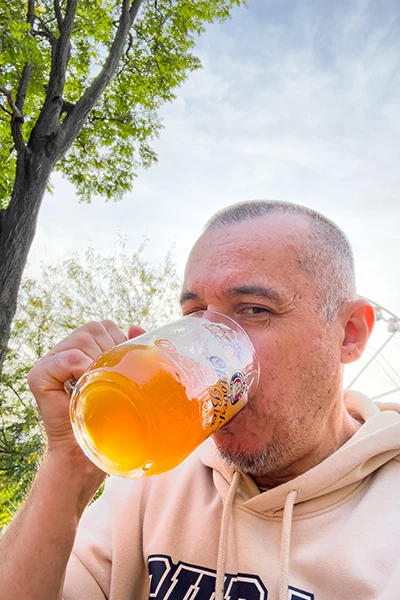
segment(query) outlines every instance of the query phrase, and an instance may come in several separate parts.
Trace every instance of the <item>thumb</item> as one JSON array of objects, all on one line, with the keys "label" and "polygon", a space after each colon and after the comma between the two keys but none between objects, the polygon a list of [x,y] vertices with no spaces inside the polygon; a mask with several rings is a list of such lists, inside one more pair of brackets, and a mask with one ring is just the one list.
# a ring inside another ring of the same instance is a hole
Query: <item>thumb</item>
[{"label": "thumb", "polygon": [[128,334],[128,339],[132,339],[145,333],[147,332],[142,328],[138,326],[133,325],[129,327]]}]

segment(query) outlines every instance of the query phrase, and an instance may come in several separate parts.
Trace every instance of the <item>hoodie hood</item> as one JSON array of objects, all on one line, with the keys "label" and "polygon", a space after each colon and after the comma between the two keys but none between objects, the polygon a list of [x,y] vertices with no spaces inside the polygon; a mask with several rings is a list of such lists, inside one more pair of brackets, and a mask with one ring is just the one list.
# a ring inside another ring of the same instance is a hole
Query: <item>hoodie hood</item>
[{"label": "hoodie hood", "polygon": [[224,507],[220,533],[215,594],[215,600],[223,600],[225,569],[227,556],[230,521],[234,504],[239,505],[240,509],[267,517],[271,520],[282,520],[282,527],[279,572],[279,600],[287,600],[290,562],[290,550],[292,526],[296,518],[306,515],[322,513],[350,497],[359,491],[361,486],[366,486],[375,471],[400,454],[400,415],[392,404],[388,407],[376,405],[363,395],[353,392],[345,392],[344,399],[348,412],[363,424],[347,443],[319,464],[301,475],[279,486],[261,493],[253,481],[249,476],[228,467],[219,459],[215,445],[211,442],[203,445],[200,451],[200,458],[206,466],[212,467],[214,483],[224,502]]},{"label": "hoodie hood", "polygon": [[[241,472],[235,503],[241,503],[243,509],[273,518],[282,519],[285,503],[290,492],[297,492],[293,512],[293,518],[324,510],[350,495],[362,485],[366,485],[368,480],[377,469],[400,454],[400,406],[393,404],[376,404],[358,392],[346,392],[344,397],[347,411],[363,423],[349,441],[318,465],[294,479],[265,492],[261,493],[251,477]],[[214,482],[223,500],[227,496],[235,470],[226,465],[219,457],[214,443],[209,439],[199,450],[199,456],[203,464],[214,469]]]}]

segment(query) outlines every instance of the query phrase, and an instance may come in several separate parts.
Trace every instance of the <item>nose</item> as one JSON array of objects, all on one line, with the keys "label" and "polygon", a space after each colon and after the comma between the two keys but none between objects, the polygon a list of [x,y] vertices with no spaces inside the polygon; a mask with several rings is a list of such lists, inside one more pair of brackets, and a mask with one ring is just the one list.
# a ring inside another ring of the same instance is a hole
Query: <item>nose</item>
[{"label": "nose", "polygon": [[233,310],[228,307],[218,303],[214,303],[207,306],[207,311],[212,313],[216,313],[227,317],[231,319],[236,322],[238,322],[237,317],[234,312],[234,310]]},{"label": "nose", "polygon": [[207,311],[222,314],[227,316],[231,316],[229,313],[229,312],[226,307],[221,306],[223,305],[215,304],[211,304],[207,306]]}]

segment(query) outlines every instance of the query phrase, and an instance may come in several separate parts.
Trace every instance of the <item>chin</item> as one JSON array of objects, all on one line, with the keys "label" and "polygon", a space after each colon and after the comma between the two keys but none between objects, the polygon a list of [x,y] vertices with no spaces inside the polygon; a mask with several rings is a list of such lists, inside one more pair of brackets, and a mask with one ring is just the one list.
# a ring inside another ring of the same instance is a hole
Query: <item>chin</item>
[{"label": "chin", "polygon": [[264,476],[270,472],[274,467],[274,458],[269,447],[259,450],[254,450],[238,448],[233,448],[229,446],[219,446],[217,443],[218,454],[222,461],[230,467],[234,469],[250,475],[259,477]]},{"label": "chin", "polygon": [[230,422],[213,434],[213,439],[218,449],[222,453],[228,453],[237,454],[235,453],[257,454],[264,451],[265,447],[265,443],[257,443],[257,439],[253,436],[245,433],[243,426]]}]

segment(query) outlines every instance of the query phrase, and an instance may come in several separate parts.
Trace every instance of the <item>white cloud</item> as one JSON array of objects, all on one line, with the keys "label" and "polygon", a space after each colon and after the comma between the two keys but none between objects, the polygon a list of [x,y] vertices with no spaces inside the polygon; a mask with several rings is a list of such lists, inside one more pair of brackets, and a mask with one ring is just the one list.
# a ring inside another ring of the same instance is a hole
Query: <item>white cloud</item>
[{"label": "white cloud", "polygon": [[302,203],[321,211],[334,220],[347,232],[353,244],[358,268],[359,291],[400,313],[400,285],[397,273],[400,244],[398,225],[400,213],[398,196],[399,174],[400,88],[399,84],[400,44],[398,36],[399,8],[396,2],[382,1],[379,12],[372,2],[335,3],[333,8],[314,0],[280,3],[281,10],[276,9],[276,3],[253,0],[248,10],[236,10],[232,22],[212,26],[200,41],[198,49],[205,69],[193,74],[179,92],[177,100],[162,110],[165,128],[155,145],[160,164],[139,176],[132,193],[117,204],[105,204],[99,199],[90,206],[76,204],[72,188],[55,175],[55,196],[46,198],[39,220],[38,233],[29,259],[33,269],[40,259],[52,260],[61,254],[92,245],[107,252],[115,251],[117,230],[127,236],[131,247],[136,247],[144,234],[150,238],[148,253],[152,261],[161,260],[171,242],[175,242],[181,271],[190,246],[211,214],[227,204],[249,198],[275,198]]}]

